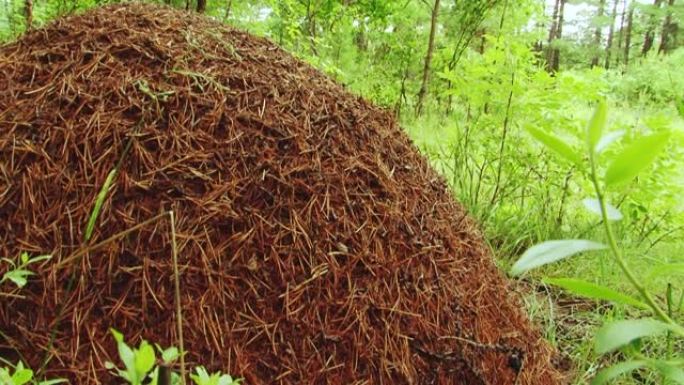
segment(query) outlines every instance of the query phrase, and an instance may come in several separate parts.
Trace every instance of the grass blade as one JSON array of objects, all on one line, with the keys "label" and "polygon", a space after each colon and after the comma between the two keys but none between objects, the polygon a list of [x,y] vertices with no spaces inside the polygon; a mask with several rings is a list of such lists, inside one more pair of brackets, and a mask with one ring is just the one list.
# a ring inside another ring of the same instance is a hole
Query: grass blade
[{"label": "grass blade", "polygon": [[90,241],[96,223],[103,204],[106,198],[110,188],[115,179],[117,173],[117,169],[112,169],[107,176],[107,177],[97,196],[93,210],[92,210],[86,227],[84,239],[86,243]]}]

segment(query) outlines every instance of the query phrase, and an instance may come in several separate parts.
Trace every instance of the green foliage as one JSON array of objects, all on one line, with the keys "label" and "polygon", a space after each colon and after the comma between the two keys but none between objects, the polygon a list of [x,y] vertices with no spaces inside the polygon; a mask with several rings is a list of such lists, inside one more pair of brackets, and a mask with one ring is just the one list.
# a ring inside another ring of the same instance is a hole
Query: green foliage
[{"label": "green foliage", "polygon": [[[157,385],[161,368],[157,358],[158,351],[161,357],[161,365],[168,367],[181,357],[178,348],[174,347],[163,349],[157,344],[156,350],[146,340],[142,340],[137,348],[133,348],[126,343],[122,334],[114,329],[109,329],[116,342],[119,358],[124,365],[123,370],[110,362],[106,362],[105,366],[115,375],[121,378],[131,385],[140,385],[144,384]],[[203,366],[197,366],[194,374],[190,374],[191,380],[197,385],[241,385],[241,379],[234,379],[230,375],[219,372],[209,374]],[[177,373],[171,372],[171,384],[177,384],[184,383]]]},{"label": "green foliage", "polygon": [[195,368],[195,374],[191,374],[190,376],[193,382],[197,385],[239,385],[241,380],[237,379],[233,379],[230,375],[219,372],[209,374],[204,367],[200,366]]},{"label": "green foliage", "polygon": [[120,369],[110,362],[106,363],[107,368],[114,371],[115,374],[125,380],[132,385],[142,385],[151,371],[155,367],[156,355],[154,349],[148,342],[143,340],[140,344],[138,348],[132,348],[126,344],[121,333],[111,328],[111,332],[117,343],[117,348],[119,356],[124,365],[124,369]]},{"label": "green foliage", "polygon": [[37,385],[53,385],[63,383],[67,383],[67,381],[63,379],[56,379],[39,381],[34,378],[34,374],[32,370],[25,367],[21,361],[16,364],[13,373],[10,367],[0,367],[0,384],[5,385],[22,385],[31,383]]},{"label": "green foliage", "polygon": [[28,283],[27,278],[35,273],[28,269],[29,265],[51,259],[52,255],[42,255],[31,258],[27,252],[22,252],[17,261],[7,258],[2,258],[2,261],[6,262],[9,266],[9,267],[0,280],[0,284],[7,281],[12,281],[18,288],[22,288]]},{"label": "green foliage", "polygon": [[595,376],[590,385],[602,385],[608,383],[622,375],[643,367],[647,365],[647,361],[638,360],[629,361],[621,362],[617,364],[602,370]]},{"label": "green foliage", "polygon": [[529,248],[513,266],[511,269],[511,275],[519,275],[529,270],[570,257],[576,254],[588,251],[606,249],[606,246],[600,243],[586,240],[555,240],[553,241],[547,241]]},{"label": "green foliage", "polygon": [[666,106],[681,99],[684,86],[684,75],[681,70],[681,65],[684,61],[684,46],[666,56],[658,55],[649,56],[630,66],[628,71],[624,73],[616,71],[607,73],[610,86],[610,93],[625,101],[635,104],[644,105]]},{"label": "green foliage", "polygon": [[545,278],[542,282],[552,285],[557,286],[576,295],[587,298],[609,301],[628,305],[647,310],[649,309],[648,305],[630,296],[611,288],[607,287],[583,280],[571,278]]},{"label": "green foliage", "polygon": [[614,158],[605,173],[605,181],[606,187],[611,187],[619,184],[628,182],[635,177],[642,171],[650,166],[654,162],[656,157],[662,152],[667,144],[670,134],[668,133],[660,133],[641,138],[626,148]]},{"label": "green foliage", "polygon": [[[608,204],[605,195],[605,189],[629,181],[650,168],[658,156],[662,154],[670,134],[667,132],[640,137],[613,157],[603,177],[599,177],[597,170],[596,147],[600,143],[606,120],[606,107],[600,103],[586,129],[590,166],[586,173],[592,183],[596,196],[596,200],[585,200],[585,206],[591,211],[600,214],[612,256],[641,299],[639,299],[610,288],[577,279],[565,278],[545,278],[546,282],[559,286],[577,295],[592,299],[605,300],[645,310],[655,315],[657,319],[648,318],[620,320],[606,323],[595,334],[595,352],[600,355],[623,349],[624,353],[634,356],[636,360],[620,363],[599,373],[594,379],[593,384],[605,383],[627,372],[646,366],[659,372],[662,377],[680,383],[684,361],[674,362],[667,361],[664,357],[650,358],[646,360],[640,352],[641,346],[633,342],[666,334],[670,339],[671,333],[684,338],[684,327],[672,318],[672,305],[671,286],[668,284],[667,303],[667,312],[646,288],[626,262],[623,251],[619,248],[610,220],[619,220],[622,216],[618,209]],[[588,241],[567,240],[546,242],[532,247],[512,266],[511,274],[517,275],[527,270],[568,257],[578,252],[588,249]],[[561,139],[540,141],[548,146]]]},{"label": "green foliage", "polygon": [[533,137],[546,146],[550,150],[560,155],[567,160],[581,167],[582,165],[582,158],[565,142],[561,139],[533,127],[528,127],[527,129]]},{"label": "green foliage", "polygon": [[659,334],[663,334],[672,328],[672,326],[660,321],[652,319],[639,319],[635,320],[625,320],[609,323],[603,326],[597,333],[595,339],[595,349],[598,354],[606,354],[626,345],[639,338],[655,336]]}]

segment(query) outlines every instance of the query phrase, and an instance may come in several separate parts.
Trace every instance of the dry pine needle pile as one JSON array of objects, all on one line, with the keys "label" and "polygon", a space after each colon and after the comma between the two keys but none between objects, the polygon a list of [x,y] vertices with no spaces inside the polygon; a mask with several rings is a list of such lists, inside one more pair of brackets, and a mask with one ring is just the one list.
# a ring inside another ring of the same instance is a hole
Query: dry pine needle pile
[{"label": "dry pine needle pile", "polygon": [[[118,383],[105,371],[104,361],[119,361],[108,328],[115,327],[136,345],[141,337],[167,347],[177,344],[170,220],[159,213],[173,210],[180,269],[181,298],[187,361],[241,376],[248,385],[281,384],[555,384],[557,376],[550,363],[550,351],[524,315],[466,213],[388,113],[351,94],[319,72],[269,42],[196,15],[152,5],[130,4],[107,7],[57,21],[0,48],[0,256],[53,254],[51,261],[33,267],[37,273],[17,296],[0,296],[0,355],[10,360],[22,359],[36,369],[49,357],[44,376],[69,378],[73,384]],[[88,221],[100,188],[120,164],[89,241],[85,240]],[[80,256],[78,251],[133,228],[130,232]]]}]

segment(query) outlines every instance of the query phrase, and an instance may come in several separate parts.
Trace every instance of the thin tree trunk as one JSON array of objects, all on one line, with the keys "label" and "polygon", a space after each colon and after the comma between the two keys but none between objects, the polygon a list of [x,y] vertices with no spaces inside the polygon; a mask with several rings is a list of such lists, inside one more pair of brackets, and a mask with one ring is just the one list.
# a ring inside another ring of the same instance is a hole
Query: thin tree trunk
[{"label": "thin tree trunk", "polygon": [[226,5],[226,9],[224,14],[223,21],[226,22],[230,16],[232,8],[233,0],[228,0]]},{"label": "thin tree trunk", "polygon": [[618,0],[613,0],[613,6],[611,14],[611,23],[610,25],[606,48],[605,69],[609,69],[610,65],[612,46],[614,34],[614,27],[617,15],[617,10]]},{"label": "thin tree trunk", "polygon": [[672,9],[674,5],[674,0],[669,0],[667,6],[668,7],[666,16],[662,27],[661,40],[658,51],[658,53],[662,53],[664,54],[671,50],[673,47],[678,26],[677,26],[676,22],[673,22],[672,13]]},{"label": "thin tree trunk", "polygon": [[561,0],[556,0],[554,6],[551,25],[547,42],[548,49],[547,47],[546,63],[547,71],[551,72],[552,71],[553,49],[552,47],[553,41],[556,37],[556,33],[558,26],[558,18],[560,10],[560,6]]},{"label": "thin tree trunk", "polygon": [[208,0],[197,0],[197,2],[196,11],[199,13],[204,13],[206,9],[207,1]]},{"label": "thin tree trunk", "polygon": [[[562,38],[562,34],[564,19],[564,12],[566,0],[560,0],[560,7],[558,17],[558,22],[556,30],[555,39],[559,40]],[[550,67],[551,71],[556,72],[559,70],[560,64],[560,51],[558,47],[556,47],[551,50],[552,56],[550,63]]]},{"label": "thin tree trunk", "polygon": [[24,7],[26,22],[27,30],[29,30],[32,28],[33,14],[33,0],[25,0],[25,9]]},{"label": "thin tree trunk", "polygon": [[439,11],[440,0],[435,0],[433,9],[431,13],[431,25],[427,52],[425,57],[421,87],[417,95],[416,114],[418,116],[422,114],[425,99],[428,89],[430,70],[434,47],[434,41],[436,32],[438,15]]},{"label": "thin tree trunk", "polygon": [[312,7],[311,0],[308,0],[306,10],[306,26],[310,48],[313,55],[318,56],[316,45],[316,26],[315,11]]},{"label": "thin tree trunk", "polygon": [[629,64],[631,41],[632,29],[633,25],[634,7],[630,0],[629,3],[629,11],[627,19],[627,25],[625,33],[625,42],[624,46],[623,61],[626,68]]},{"label": "thin tree trunk", "polygon": [[500,143],[498,158],[498,165],[495,180],[495,188],[490,201],[490,206],[495,207],[501,187],[501,182],[504,160],[504,153],[506,146],[506,141],[509,129],[509,124],[511,117],[511,112],[512,100],[515,84],[515,70],[511,74],[510,87],[511,87],[509,92],[506,109],[506,113],[503,124],[502,134],[499,145]]},{"label": "thin tree trunk", "polygon": [[[594,36],[594,45],[595,53],[589,66],[593,68],[599,64],[599,55],[601,43],[602,31],[602,25],[597,25],[595,29]],[[604,13],[605,4],[605,0],[600,0],[598,7],[597,14],[597,18],[602,18]]]},{"label": "thin tree trunk", "polygon": [[406,82],[409,76],[409,63],[405,63],[407,64],[402,72],[401,85],[400,89],[399,96],[395,104],[395,115],[399,118],[402,112],[402,105],[407,103],[406,86]]},{"label": "thin tree trunk", "polygon": [[621,14],[619,31],[618,36],[617,52],[616,55],[615,64],[618,65],[620,64],[620,54],[622,51],[623,47],[625,23],[628,10],[628,5],[627,0],[622,0],[622,10]]},{"label": "thin tree trunk", "polygon": [[[654,16],[650,16],[648,26],[645,33],[644,40],[641,53],[643,57],[648,54],[653,45],[655,37],[655,27],[656,21]],[[662,3],[662,0],[654,0],[653,6],[658,9],[659,9]]]},{"label": "thin tree trunk", "polygon": [[362,18],[358,21],[359,25],[355,34],[354,39],[357,49],[361,52],[366,52],[368,48],[368,43],[366,33],[366,29],[365,20]]}]

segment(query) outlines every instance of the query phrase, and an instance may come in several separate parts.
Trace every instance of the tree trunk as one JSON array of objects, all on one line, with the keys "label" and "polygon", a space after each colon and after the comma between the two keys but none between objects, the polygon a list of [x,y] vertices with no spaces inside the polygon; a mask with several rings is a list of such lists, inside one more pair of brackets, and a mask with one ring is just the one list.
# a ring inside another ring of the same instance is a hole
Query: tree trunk
[{"label": "tree trunk", "polygon": [[[644,37],[644,41],[641,52],[642,56],[647,55],[653,45],[655,37],[655,26],[656,22],[655,18],[652,14],[649,19],[648,26]],[[662,3],[662,0],[654,0],[653,7],[659,9]]]},{"label": "tree trunk", "polygon": [[672,9],[674,5],[674,0],[669,0],[667,6],[668,7],[666,16],[662,27],[661,40],[658,51],[658,53],[662,53],[664,54],[668,52],[673,48],[676,37],[678,27],[677,23],[673,21],[672,13]]},{"label": "tree trunk", "polygon": [[233,0],[228,0],[226,6],[225,12],[224,14],[223,21],[226,22],[230,16],[232,8]]},{"label": "tree trunk", "polygon": [[206,9],[207,1],[208,0],[197,0],[197,2],[196,11],[199,13],[204,13]]},{"label": "tree trunk", "polygon": [[439,11],[440,0],[434,0],[434,6],[431,13],[431,25],[427,52],[425,57],[421,87],[417,95],[416,114],[418,116],[422,114],[423,106],[428,89],[430,70],[434,47],[434,41],[436,32],[438,15]]},{"label": "tree trunk", "polygon": [[623,50],[623,45],[625,30],[624,32],[625,27],[625,23],[628,10],[628,0],[622,0],[622,10],[621,14],[619,31],[618,36],[618,44],[617,44],[615,64],[618,65],[620,64],[620,54]]},{"label": "tree trunk", "polygon": [[355,21],[358,22],[358,26],[355,31],[354,38],[354,42],[358,51],[362,52],[366,52],[368,49],[367,31],[365,18],[361,17],[359,18],[355,18]]},{"label": "tree trunk", "polygon": [[629,5],[629,11],[627,19],[627,25],[625,33],[625,40],[623,58],[623,62],[626,68],[629,63],[629,59],[631,44],[631,38],[633,23],[634,7],[630,0]]},{"label": "tree trunk", "polygon": [[549,35],[547,41],[546,66],[547,71],[551,72],[552,70],[553,51],[552,45],[553,41],[556,37],[556,33],[558,26],[558,18],[560,10],[560,6],[561,0],[556,0],[554,6],[551,25],[549,31]]},{"label": "tree trunk", "polygon": [[[562,34],[564,19],[564,12],[566,0],[560,0],[560,7],[559,9],[557,25],[555,29],[555,40],[559,40],[562,38]],[[559,71],[560,63],[560,50],[556,47],[552,47],[550,53],[551,51],[551,56],[549,62],[549,67],[550,71],[555,72]]]},{"label": "tree trunk", "polygon": [[[602,31],[602,25],[597,25],[595,29],[594,36],[594,45],[595,53],[589,66],[593,68],[599,64],[599,55],[601,43]],[[597,18],[599,19],[603,17],[605,5],[605,0],[600,0],[598,7],[597,14]]]},{"label": "tree trunk", "polygon": [[605,69],[609,69],[610,67],[611,53],[613,41],[614,33],[614,27],[617,15],[617,10],[618,0],[613,0],[613,6],[611,14],[611,23],[610,25],[606,48]]},{"label": "tree trunk", "polygon": [[32,28],[33,12],[33,0],[25,0],[25,9],[24,7],[26,22],[27,30],[29,30]]},{"label": "tree trunk", "polygon": [[316,46],[316,20],[315,11],[311,4],[311,0],[308,0],[306,8],[306,19],[305,17],[306,25],[306,30],[308,37],[310,48],[313,55],[318,56],[318,52]]}]

